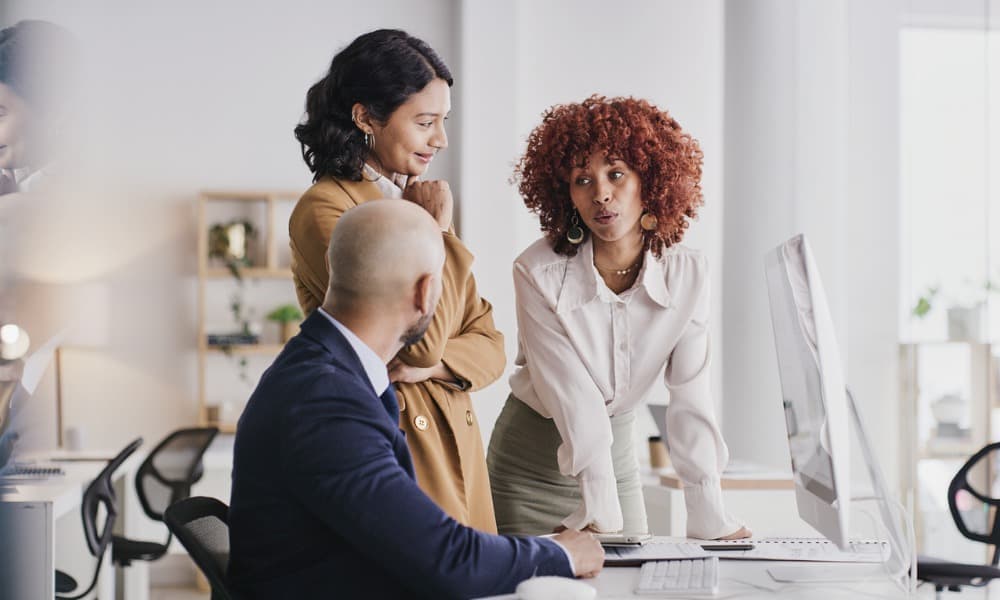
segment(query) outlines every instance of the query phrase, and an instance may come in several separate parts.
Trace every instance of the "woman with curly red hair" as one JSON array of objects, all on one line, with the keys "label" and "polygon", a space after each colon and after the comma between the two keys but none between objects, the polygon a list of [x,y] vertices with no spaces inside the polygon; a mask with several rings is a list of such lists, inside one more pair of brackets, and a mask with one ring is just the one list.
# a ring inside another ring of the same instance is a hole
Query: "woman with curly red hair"
[{"label": "woman with curly red hair", "polygon": [[666,421],[672,460],[684,485],[688,536],[707,539],[749,537],[750,532],[724,511],[719,476],[729,456],[715,418],[709,387],[708,268],[701,253],[678,244],[703,201],[700,186],[702,154],[698,144],[668,113],[641,99],[592,96],[582,103],[553,106],[528,138],[527,151],[515,168],[515,178],[526,206],[538,215],[544,236],[517,257],[514,267],[519,349],[508,399],[494,429],[487,458],[498,525],[501,533],[540,534],[564,528],[644,534],[648,529],[633,438],[635,409],[650,397],[670,397]]}]

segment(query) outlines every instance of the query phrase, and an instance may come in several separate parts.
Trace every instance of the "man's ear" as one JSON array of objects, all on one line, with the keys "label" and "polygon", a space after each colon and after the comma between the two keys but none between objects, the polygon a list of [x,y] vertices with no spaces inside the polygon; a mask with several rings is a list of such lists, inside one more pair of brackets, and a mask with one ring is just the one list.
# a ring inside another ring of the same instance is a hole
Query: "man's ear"
[{"label": "man's ear", "polygon": [[415,285],[414,304],[414,308],[422,315],[428,314],[434,310],[434,299],[433,295],[434,289],[434,279],[432,274],[427,273],[420,276]]},{"label": "man's ear", "polygon": [[357,127],[365,134],[369,134],[373,133],[375,124],[369,111],[362,103],[355,103],[352,107],[352,119]]}]

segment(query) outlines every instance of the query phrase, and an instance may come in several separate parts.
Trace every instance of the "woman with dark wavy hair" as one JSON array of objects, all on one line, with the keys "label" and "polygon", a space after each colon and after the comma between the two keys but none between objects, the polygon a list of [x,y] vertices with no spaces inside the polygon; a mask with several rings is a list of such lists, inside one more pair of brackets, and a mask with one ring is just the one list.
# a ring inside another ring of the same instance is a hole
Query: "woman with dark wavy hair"
[{"label": "woman with dark wavy hair", "polygon": [[436,154],[447,147],[445,123],[450,110],[451,73],[437,54],[424,42],[399,30],[378,30],[360,36],[334,56],[328,73],[307,92],[305,120],[294,129],[305,161],[313,174],[314,183],[295,206],[289,224],[293,275],[300,304],[307,314],[321,306],[329,279],[325,259],[329,238],[340,216],[352,206],[382,198],[404,198],[423,206],[440,224],[446,249],[442,296],[430,326],[421,341],[403,349],[388,366],[399,399],[400,427],[405,431],[419,486],[452,517],[464,524],[487,532],[496,532],[482,439],[469,392],[493,383],[505,369],[503,336],[494,326],[491,305],[479,296],[471,270],[473,257],[452,231],[453,198],[446,181],[419,181]]},{"label": "woman with dark wavy hair", "polygon": [[539,534],[567,528],[638,534],[648,531],[633,435],[636,409],[651,397],[670,398],[667,423],[672,462],[684,484],[688,536],[708,539],[749,537],[749,531],[724,511],[719,477],[729,455],[714,416],[709,388],[708,271],[703,255],[679,243],[703,201],[700,186],[702,154],[698,144],[668,113],[641,99],[592,96],[583,102],[552,107],[528,138],[527,151],[514,170],[525,205],[539,216],[544,236],[516,258],[514,269],[519,349],[510,394],[491,436],[488,460],[498,525],[501,533]]}]

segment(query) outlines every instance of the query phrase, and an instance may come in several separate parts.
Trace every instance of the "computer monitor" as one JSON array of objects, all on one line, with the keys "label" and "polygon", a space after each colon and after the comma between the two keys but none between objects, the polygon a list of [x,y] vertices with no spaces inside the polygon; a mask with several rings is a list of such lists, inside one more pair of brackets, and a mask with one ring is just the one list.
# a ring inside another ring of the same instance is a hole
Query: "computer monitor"
[{"label": "computer monitor", "polygon": [[896,502],[890,495],[855,400],[844,384],[838,348],[828,304],[815,259],[804,235],[797,235],[766,254],[765,268],[789,446],[796,491],[796,501],[800,516],[839,548],[848,549],[849,514],[852,497],[850,474],[850,432],[853,427],[874,495],[870,498],[877,501],[891,552],[885,565],[897,577],[916,573],[916,560],[912,545],[903,535]]},{"label": "computer monitor", "polygon": [[848,546],[850,496],[850,445],[847,407],[839,354],[831,317],[815,261],[805,237],[799,234],[766,254],[765,268],[781,385],[784,411],[799,514],[807,522],[843,550]]}]

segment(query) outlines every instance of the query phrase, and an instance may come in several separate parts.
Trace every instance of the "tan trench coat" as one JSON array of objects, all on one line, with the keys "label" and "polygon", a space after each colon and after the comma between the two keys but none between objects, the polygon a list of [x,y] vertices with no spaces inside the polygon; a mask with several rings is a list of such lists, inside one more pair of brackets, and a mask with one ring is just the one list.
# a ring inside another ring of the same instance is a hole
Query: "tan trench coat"
[{"label": "tan trench coat", "polygon": [[[479,296],[471,269],[473,256],[455,235],[447,231],[444,235],[446,255],[443,277],[443,293],[432,321],[422,341],[401,351],[400,358],[412,366],[429,367],[441,361],[457,376],[467,383],[465,390],[432,380],[414,384],[395,384],[400,406],[400,427],[406,434],[419,486],[447,513],[461,523],[483,531],[497,532],[482,440],[477,418],[468,393],[489,385],[501,375],[505,366],[503,336],[494,326],[491,305]],[[325,257],[330,237],[339,217],[348,209],[363,202],[382,197],[378,187],[369,181],[354,182],[332,178],[323,178],[306,191],[293,210],[289,225],[293,276],[300,305],[307,314],[321,305],[328,285]]]}]

